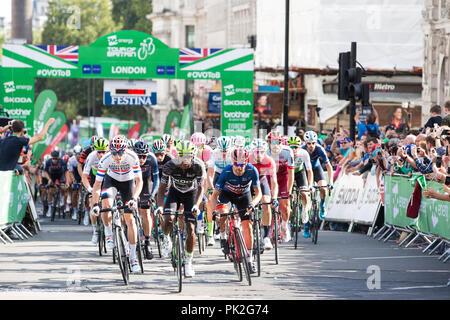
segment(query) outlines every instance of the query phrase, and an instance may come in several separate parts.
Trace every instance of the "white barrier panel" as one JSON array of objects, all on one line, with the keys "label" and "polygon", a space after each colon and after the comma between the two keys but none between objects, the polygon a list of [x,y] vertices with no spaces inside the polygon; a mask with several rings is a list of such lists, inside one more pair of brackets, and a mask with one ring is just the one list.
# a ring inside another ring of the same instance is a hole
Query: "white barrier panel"
[{"label": "white barrier panel", "polygon": [[327,209],[326,220],[332,221],[351,222],[362,224],[367,224],[372,225],[377,215],[381,201],[376,182],[375,174],[372,172],[368,174],[366,182],[359,176],[351,175],[340,175],[336,182],[332,193],[327,204]]}]

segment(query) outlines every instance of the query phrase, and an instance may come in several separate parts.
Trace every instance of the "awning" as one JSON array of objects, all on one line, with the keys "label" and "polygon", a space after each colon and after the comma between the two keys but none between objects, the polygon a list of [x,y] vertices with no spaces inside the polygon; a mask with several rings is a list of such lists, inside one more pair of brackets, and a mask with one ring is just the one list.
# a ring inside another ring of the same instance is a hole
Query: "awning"
[{"label": "awning", "polygon": [[342,100],[338,100],[336,95],[323,95],[317,99],[318,104],[316,105],[320,108],[319,113],[319,123],[325,123],[329,119],[333,117],[349,105],[349,101]]}]

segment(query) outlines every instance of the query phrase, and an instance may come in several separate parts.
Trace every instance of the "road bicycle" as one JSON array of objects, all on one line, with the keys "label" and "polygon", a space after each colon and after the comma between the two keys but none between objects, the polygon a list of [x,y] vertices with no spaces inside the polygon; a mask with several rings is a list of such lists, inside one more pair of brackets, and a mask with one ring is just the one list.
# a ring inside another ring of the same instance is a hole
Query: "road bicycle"
[{"label": "road bicycle", "polygon": [[174,269],[175,274],[178,282],[178,292],[182,292],[182,287],[183,279],[185,276],[185,257],[184,242],[181,235],[182,232],[179,223],[179,216],[184,214],[183,210],[182,212],[177,211],[175,212],[164,212],[163,215],[172,215],[175,217],[172,224],[171,237],[172,242],[171,263]]},{"label": "road bicycle", "polygon": [[123,217],[123,209],[127,208],[127,206],[119,205],[114,205],[110,208],[101,209],[100,212],[112,212],[112,217],[113,237],[114,241],[113,258],[113,262],[118,262],[123,280],[126,286],[129,284],[129,275],[131,268],[129,258],[128,242],[125,231],[126,226]]},{"label": "road bicycle", "polygon": [[98,235],[98,245],[99,255],[102,256],[102,255],[107,253],[106,243],[106,239],[105,234],[104,225],[100,215],[98,216],[97,217],[97,222],[96,231]]},{"label": "road bicycle", "polygon": [[158,250],[159,257],[161,258],[162,256],[161,248],[161,244],[164,238],[162,228],[161,221],[161,215],[156,213],[154,200],[151,204],[150,209],[151,218],[153,222],[152,231],[152,236],[154,240]]},{"label": "road bicycle", "polygon": [[252,284],[250,270],[248,253],[244,240],[240,225],[240,220],[237,215],[243,212],[247,212],[246,208],[244,210],[238,210],[232,211],[228,213],[223,213],[219,214],[220,217],[224,216],[228,217],[227,218],[226,228],[228,249],[228,254],[225,254],[225,260],[227,258],[233,262],[235,270],[238,276],[239,282],[243,281],[243,275],[242,271],[243,269],[249,286]]},{"label": "road bicycle", "polygon": [[262,206],[265,205],[270,205],[273,203],[270,202],[266,203],[259,203],[255,211],[252,216],[253,226],[253,248],[252,253],[253,257],[253,261],[256,261],[257,267],[257,275],[260,276],[261,272],[261,256],[264,252],[264,247],[260,245],[262,241],[261,228]]},{"label": "road bicycle", "polygon": [[80,188],[81,188],[78,200],[77,209],[77,221],[79,225],[80,225],[84,217],[86,209],[86,203],[88,199],[88,192],[84,186],[82,184]]},{"label": "road bicycle", "polygon": [[[312,203],[310,212],[309,213],[310,230],[311,234],[311,239],[314,244],[317,244],[318,238],[318,231],[320,227],[321,221],[320,223],[319,212],[319,190],[322,188],[328,188],[327,186],[320,186],[315,185],[313,188],[311,196],[311,203]],[[328,193],[330,194],[330,190],[328,189]]]},{"label": "road bicycle", "polygon": [[53,195],[53,200],[51,206],[51,221],[55,221],[56,212],[58,212],[58,218],[61,218],[61,210],[63,210],[63,218],[65,218],[65,214],[60,202],[61,202],[61,185],[62,184],[57,183],[49,185],[48,189],[55,188],[56,188],[56,192]]}]

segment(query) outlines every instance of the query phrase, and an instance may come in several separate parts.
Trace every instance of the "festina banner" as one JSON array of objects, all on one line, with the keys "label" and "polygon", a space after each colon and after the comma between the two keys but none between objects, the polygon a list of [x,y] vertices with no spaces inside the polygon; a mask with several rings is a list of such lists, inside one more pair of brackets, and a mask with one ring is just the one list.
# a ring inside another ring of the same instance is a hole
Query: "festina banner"
[{"label": "festina banner", "polygon": [[374,172],[370,172],[365,181],[359,176],[341,174],[334,185],[334,188],[327,202],[327,209],[326,220],[330,221],[353,222],[361,224],[365,224],[372,225],[376,217],[380,204],[381,198],[378,189]]},{"label": "festina banner", "polygon": [[122,80],[104,80],[104,105],[123,105],[146,106],[153,106],[157,104],[157,85],[155,81],[143,80],[130,81]]},{"label": "festina banner", "polygon": [[[17,45],[8,44],[3,45],[1,94],[3,107],[13,118],[25,120],[28,132],[33,132],[34,111],[34,81],[35,77],[54,78],[83,78],[127,80],[172,79],[193,79],[222,80],[224,87],[222,93],[222,133],[228,135],[243,135],[248,138],[252,137],[253,117],[253,50],[240,48],[232,49],[184,48],[170,48],[158,39],[144,32],[123,30],[103,36],[87,47],[72,45],[61,46],[52,44],[48,45],[33,45],[29,44]],[[118,105],[156,105],[156,99],[146,91],[143,96],[128,92],[114,96],[113,91],[105,99],[107,104]]]}]

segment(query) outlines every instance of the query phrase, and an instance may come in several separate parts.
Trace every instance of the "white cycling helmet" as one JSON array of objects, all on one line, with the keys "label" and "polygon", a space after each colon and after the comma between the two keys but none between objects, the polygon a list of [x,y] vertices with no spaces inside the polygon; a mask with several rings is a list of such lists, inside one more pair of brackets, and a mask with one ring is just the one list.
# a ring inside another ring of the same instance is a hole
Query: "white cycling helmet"
[{"label": "white cycling helmet", "polygon": [[250,145],[250,149],[251,151],[260,150],[266,150],[268,146],[267,142],[262,139],[254,139]]},{"label": "white cycling helmet", "polygon": [[217,148],[220,150],[224,151],[228,150],[231,146],[232,143],[231,142],[230,138],[225,136],[222,136],[218,138],[216,142],[217,144]]},{"label": "white cycling helmet", "polygon": [[306,142],[310,141],[317,142],[318,136],[317,138],[317,134],[313,131],[306,131],[304,135],[304,139]]},{"label": "white cycling helmet", "polygon": [[238,136],[240,135],[236,136],[235,136],[233,140],[233,146],[236,148],[244,148],[245,144],[245,138],[242,136]]},{"label": "white cycling helmet", "polygon": [[80,145],[76,145],[73,149],[73,152],[76,154],[80,154],[82,151],[82,147]]}]

